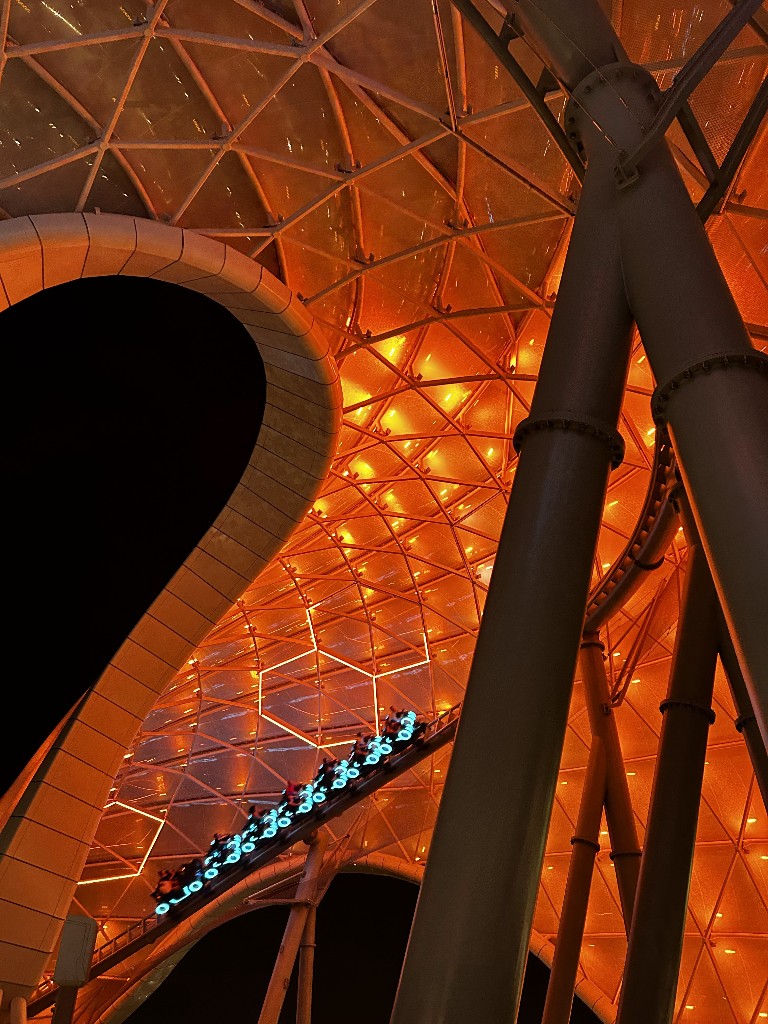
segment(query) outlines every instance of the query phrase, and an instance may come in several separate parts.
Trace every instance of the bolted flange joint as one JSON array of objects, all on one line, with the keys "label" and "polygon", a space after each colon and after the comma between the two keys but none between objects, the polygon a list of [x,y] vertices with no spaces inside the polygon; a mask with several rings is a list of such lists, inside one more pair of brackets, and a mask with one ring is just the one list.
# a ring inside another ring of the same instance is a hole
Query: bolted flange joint
[{"label": "bolted flange joint", "polygon": [[632,555],[630,555],[630,560],[642,571],[650,572],[658,569],[665,563],[665,556],[660,557],[659,559],[651,563],[644,562],[636,558]]},{"label": "bolted flange joint", "polygon": [[555,411],[542,416],[524,418],[518,425],[513,436],[513,445],[518,455],[526,438],[534,432],[545,430],[553,430],[574,431],[592,436],[606,445],[610,453],[612,469],[616,469],[623,461],[625,449],[625,443],[619,432],[609,424],[594,418],[583,416],[578,418],[567,412]]},{"label": "bolted flange joint", "polygon": [[753,712],[747,714],[741,715],[735,719],[734,723],[736,730],[740,733],[742,733],[745,727],[751,723],[757,721],[756,716]]},{"label": "bolted flange joint", "polygon": [[600,851],[600,844],[590,839],[575,834],[570,841],[571,846],[579,844],[584,845],[592,849],[596,852]]},{"label": "bolted flange joint", "polygon": [[651,128],[658,108],[660,91],[655,79],[647,70],[638,65],[620,62],[597,68],[577,85],[565,108],[565,121],[568,137],[577,148],[590,149],[600,143],[611,147],[615,161],[614,172],[617,186],[624,189],[639,179],[638,168],[624,169],[622,162],[643,140]]},{"label": "bolted flange joint", "polygon": [[659,710],[663,714],[672,707],[677,707],[696,712],[705,716],[710,725],[714,723],[716,716],[714,711],[709,707],[690,700],[666,699],[659,706]]},{"label": "bolted flange joint", "polygon": [[587,639],[587,634],[580,644],[580,648],[584,649],[585,648],[594,647],[598,648],[601,652],[605,652],[605,644],[598,639]]},{"label": "bolted flange joint", "polygon": [[750,370],[760,373],[768,373],[768,356],[757,351],[750,353],[741,352],[720,354],[694,364],[676,374],[668,381],[656,388],[652,398],[651,407],[653,419],[657,426],[664,427],[667,421],[667,410],[670,399],[680,387],[700,376],[708,374],[713,371],[737,368]]}]

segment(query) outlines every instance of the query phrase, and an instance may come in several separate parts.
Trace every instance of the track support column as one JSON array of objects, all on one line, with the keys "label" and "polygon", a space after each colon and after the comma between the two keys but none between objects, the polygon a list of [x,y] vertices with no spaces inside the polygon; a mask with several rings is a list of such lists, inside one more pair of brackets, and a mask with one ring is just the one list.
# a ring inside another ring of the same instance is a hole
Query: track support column
[{"label": "track support column", "polygon": [[10,1007],[9,1024],[27,1024],[28,1020],[27,1007],[27,1001],[22,997],[16,997],[11,1000]]},{"label": "track support column", "polygon": [[606,786],[605,801],[606,817],[611,843],[611,857],[615,866],[625,928],[629,935],[635,899],[641,854],[614,711],[612,706],[603,657],[604,646],[596,633],[585,633],[581,647],[580,661],[587,709],[593,736],[600,737],[604,745],[606,761]]},{"label": "track support column", "polygon": [[717,623],[717,601],[704,551],[689,535],[688,564],[667,699],[661,705],[663,720],[635,908],[617,1020],[619,1024],[668,1024],[672,1020],[683,942],[691,870],[699,808],[709,725],[715,719],[711,707],[718,644]]},{"label": "track support column", "polygon": [[575,834],[571,840],[572,851],[543,1015],[541,1024],[569,1024],[595,858],[600,849],[599,836],[606,782],[606,763],[604,746],[599,736],[593,736]]},{"label": "track support column", "polygon": [[51,1024],[71,1024],[74,1014],[79,988],[74,986],[60,986],[56,998]]},{"label": "track support column", "polygon": [[310,901],[314,901],[317,892],[318,880],[327,843],[327,836],[322,832],[318,832],[312,837],[303,872],[296,891],[296,905],[292,906],[257,1024],[278,1024],[279,1018],[298,952],[310,908]]},{"label": "track support column", "polygon": [[316,925],[316,906],[309,906],[300,946],[299,955],[298,982],[297,1013],[296,1018],[297,1024],[311,1024],[312,1012],[312,999]]}]

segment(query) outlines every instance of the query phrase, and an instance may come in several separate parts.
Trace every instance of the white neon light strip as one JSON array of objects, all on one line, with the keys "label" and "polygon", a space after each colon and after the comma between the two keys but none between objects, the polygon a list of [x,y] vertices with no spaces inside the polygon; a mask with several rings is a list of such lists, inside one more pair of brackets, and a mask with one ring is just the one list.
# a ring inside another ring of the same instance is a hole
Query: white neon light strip
[{"label": "white neon light strip", "polygon": [[360,667],[348,662],[337,656],[332,654],[326,650],[320,648],[316,649],[326,657],[339,663],[369,678],[373,678],[373,674],[368,672]]},{"label": "white neon light strip", "polygon": [[116,805],[159,823],[154,836],[136,872],[79,881],[78,885],[87,885],[116,880],[139,877],[158,839],[165,820],[154,815],[131,806],[120,801],[114,800],[105,805],[105,811]]},{"label": "white neon light strip", "polygon": [[[376,732],[380,734],[380,723],[378,707],[378,694],[377,681],[382,678],[414,669],[429,664],[430,660],[426,634],[423,637],[425,658],[417,662],[380,673],[371,673],[320,647],[317,642],[309,608],[304,608],[313,648],[264,670],[264,672],[271,672],[290,664],[312,653],[321,653],[326,657],[370,679],[373,687],[373,703]],[[272,717],[263,712],[263,673],[260,672],[258,682],[258,715],[275,726],[289,733],[301,741],[318,750],[345,745],[353,741],[347,740],[324,744],[312,740],[291,728],[283,722]]]},{"label": "white neon light strip", "polygon": [[380,679],[390,675],[408,671],[415,668],[420,667],[429,663],[429,658],[426,659],[413,664],[400,667],[377,674],[377,678]]},{"label": "white neon light strip", "polygon": [[316,749],[318,745],[315,741],[309,739],[307,736],[295,731],[282,721],[276,720],[265,713],[261,713],[261,717],[277,727],[291,734],[303,742]]},{"label": "white neon light strip", "polygon": [[311,654],[316,653],[317,649],[313,647],[308,649],[297,655],[274,665],[266,667],[263,671],[267,672],[271,672],[283,667]]}]

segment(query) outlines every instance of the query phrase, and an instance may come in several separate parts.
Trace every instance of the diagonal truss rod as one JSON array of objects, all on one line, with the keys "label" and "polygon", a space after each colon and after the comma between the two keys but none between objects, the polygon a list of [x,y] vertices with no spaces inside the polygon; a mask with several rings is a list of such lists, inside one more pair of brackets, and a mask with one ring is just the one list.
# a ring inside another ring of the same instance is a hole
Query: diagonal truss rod
[{"label": "diagonal truss rod", "polygon": [[657,144],[673,121],[682,111],[694,89],[698,86],[739,33],[761,6],[761,0],[740,0],[719,24],[675,77],[673,85],[664,95],[664,99],[643,140],[634,151],[624,158],[620,165],[626,176],[635,169],[646,154]]},{"label": "diagonal truss rod", "polygon": [[491,50],[512,77],[540,118],[545,128],[572,169],[579,181],[583,181],[584,173],[584,165],[575,151],[570,145],[563,130],[542,96],[509,51],[506,44],[493,30],[470,0],[450,0],[453,4]]},{"label": "diagonal truss rod", "polygon": [[169,0],[158,0],[153,10],[151,19],[147,24],[134,55],[129,72],[120,94],[115,103],[113,112],[109,122],[105,127],[90,169],[85,181],[76,208],[76,212],[81,212],[84,208],[115,129],[122,114],[130,91],[164,10]]},{"label": "diagonal truss rod", "polygon": [[722,164],[719,168],[715,179],[697,206],[697,211],[704,223],[715,212],[735,177],[747,152],[768,112],[768,78],[764,78],[753,102]]}]

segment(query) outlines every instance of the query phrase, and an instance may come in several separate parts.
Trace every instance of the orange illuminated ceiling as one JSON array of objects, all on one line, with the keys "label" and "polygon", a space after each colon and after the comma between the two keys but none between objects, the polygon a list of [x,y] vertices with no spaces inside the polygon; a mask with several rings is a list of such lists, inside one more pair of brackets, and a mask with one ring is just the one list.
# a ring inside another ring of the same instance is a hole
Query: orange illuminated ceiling
[{"label": "orange illuminated ceiling", "polygon": [[[73,3],[13,0],[2,5],[5,40],[0,88],[0,206],[7,215],[98,209],[149,217],[200,231],[233,245],[282,277],[327,328],[342,372],[345,414],[336,461],[313,510],[278,557],[215,628],[148,717],[119,778],[86,869],[78,903],[110,936],[149,911],[156,870],[204,850],[213,831],[235,828],[249,802],[272,802],[288,780],[309,778],[325,748],[347,744],[393,702],[431,715],[461,700],[516,462],[511,436],[529,409],[580,187],[575,175],[514,83],[446,0],[242,0]],[[725,682],[718,676],[676,1019],[694,1024],[753,1024],[768,1011],[768,828]],[[678,533],[665,562],[606,629],[611,678],[616,684],[643,617],[653,602],[649,633],[617,715],[639,825],[646,817],[685,551]],[[764,124],[709,234],[757,347],[767,349],[768,307],[765,261],[768,145]],[[426,858],[448,752],[414,770],[332,827],[333,843],[352,831],[347,861],[381,852],[413,863]],[[594,579],[621,554],[642,506],[653,462],[652,377],[639,342],[635,345],[620,427],[628,450],[610,479]],[[728,0],[613,0],[613,21],[631,57],[653,71],[662,89],[730,8]],[[766,35],[747,27],[693,95],[692,106],[717,160],[722,161],[767,69]],[[576,685],[534,927],[548,938],[555,934],[590,737],[580,684]],[[586,977],[616,1001],[625,946],[612,864],[602,852],[581,957]],[[682,133],[675,125],[667,135],[692,197],[698,201],[708,185]],[[514,52],[535,82],[541,62],[518,41]],[[494,29],[501,25],[500,2],[477,2]],[[559,119],[567,97],[554,90],[546,102]]]}]

